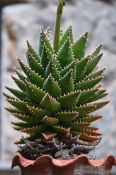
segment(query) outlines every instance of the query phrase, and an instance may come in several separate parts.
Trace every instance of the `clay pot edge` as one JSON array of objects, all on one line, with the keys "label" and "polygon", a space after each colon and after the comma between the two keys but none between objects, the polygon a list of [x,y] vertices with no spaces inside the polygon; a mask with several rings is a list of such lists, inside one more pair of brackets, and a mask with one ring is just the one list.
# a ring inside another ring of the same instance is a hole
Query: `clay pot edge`
[{"label": "clay pot edge", "polygon": [[34,161],[33,160],[29,160],[25,158],[20,154],[16,155],[13,159],[11,168],[13,169],[15,166],[19,166],[21,168],[25,168],[29,166],[34,166],[34,167],[38,166],[41,162],[48,162],[54,166],[59,167],[66,167],[75,163],[80,163],[82,165],[88,165],[96,167],[97,166],[105,166],[107,170],[112,168],[112,166],[116,166],[116,160],[114,156],[110,155],[109,155],[98,160],[90,160],[86,155],[82,155],[78,156],[74,159],[67,160],[63,160],[55,159],[48,155],[46,155],[39,157]]}]

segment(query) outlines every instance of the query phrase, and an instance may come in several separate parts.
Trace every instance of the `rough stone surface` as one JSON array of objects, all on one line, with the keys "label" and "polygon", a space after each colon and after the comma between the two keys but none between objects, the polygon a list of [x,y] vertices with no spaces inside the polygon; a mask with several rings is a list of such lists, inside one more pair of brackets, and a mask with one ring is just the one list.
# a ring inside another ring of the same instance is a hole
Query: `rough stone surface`
[{"label": "rough stone surface", "polygon": [[[110,153],[116,155],[116,126],[115,128],[116,120],[116,77],[116,27],[116,8],[112,6],[107,5],[101,2],[90,0],[79,0],[75,2],[74,1],[75,5],[70,5],[66,7],[64,11],[63,22],[63,28],[72,24],[75,37],[77,37],[87,31],[90,33],[88,47],[88,51],[92,51],[100,42],[104,43],[104,47],[103,52],[104,52],[104,56],[99,66],[106,66],[107,69],[104,82],[105,86],[108,90],[111,103],[99,112],[104,116],[101,122],[96,122],[96,124],[103,132],[103,139],[100,145],[96,151],[97,158]],[[3,32],[2,65],[2,86],[9,85],[10,87],[14,83],[11,81],[10,74],[13,73],[12,67],[17,65],[17,60],[15,59],[19,56],[25,59],[24,52],[26,48],[26,42],[27,38],[33,45],[38,50],[38,45],[39,29],[41,25],[45,28],[49,26],[53,28],[54,24],[56,5],[55,7],[56,0],[53,5],[51,2],[47,7],[47,1],[43,0],[42,3],[38,3],[36,6],[32,5],[21,5],[8,7],[4,9],[3,14]],[[4,112],[3,106],[7,105],[3,98],[2,105],[2,120],[3,133],[2,143],[3,153],[2,155],[4,159],[10,160],[15,153],[16,149],[13,143],[16,140],[17,134],[11,127],[10,122],[13,118],[5,110]]]},{"label": "rough stone surface", "polygon": [[3,171],[1,169],[0,173],[3,175],[20,175],[20,174],[19,170],[18,172],[16,171],[8,171],[10,170],[6,171],[7,170]]},{"label": "rough stone surface", "polygon": [[33,2],[30,0],[0,0],[0,4],[4,5],[9,4],[11,4],[16,3],[14,4],[19,3],[23,3],[27,2],[25,3],[29,2]]}]

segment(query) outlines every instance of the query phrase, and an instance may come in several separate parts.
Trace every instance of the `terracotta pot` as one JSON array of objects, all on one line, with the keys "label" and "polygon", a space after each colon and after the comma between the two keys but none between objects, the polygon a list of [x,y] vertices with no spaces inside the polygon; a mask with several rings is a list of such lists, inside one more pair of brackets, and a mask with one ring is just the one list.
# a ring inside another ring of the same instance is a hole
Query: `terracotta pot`
[{"label": "terracotta pot", "polygon": [[52,157],[45,155],[47,156],[42,156],[40,157],[36,160],[35,161],[29,160],[20,155],[16,155],[13,160],[12,164],[12,168],[16,167],[14,166],[19,166],[21,170],[21,175],[110,175],[111,173],[112,166],[116,166],[116,161],[114,157],[110,155],[99,160],[89,160],[87,156],[83,155],[77,157],[77,158],[69,160],[63,160],[53,159]]}]

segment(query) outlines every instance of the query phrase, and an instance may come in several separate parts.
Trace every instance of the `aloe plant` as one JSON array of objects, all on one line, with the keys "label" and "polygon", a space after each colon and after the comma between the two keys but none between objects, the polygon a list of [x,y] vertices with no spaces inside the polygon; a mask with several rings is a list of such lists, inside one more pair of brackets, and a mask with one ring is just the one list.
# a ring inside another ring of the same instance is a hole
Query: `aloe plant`
[{"label": "aloe plant", "polygon": [[[46,146],[47,144],[49,149],[54,142],[55,145],[56,138],[58,146],[68,148],[72,145],[76,147],[74,149],[76,154],[87,153],[93,149],[99,142],[101,138],[101,134],[98,130],[98,128],[91,126],[94,121],[101,119],[102,115],[95,115],[93,112],[101,108],[109,102],[101,99],[107,95],[107,91],[102,88],[103,73],[105,69],[99,69],[97,66],[102,56],[101,49],[103,45],[99,45],[93,53],[88,56],[85,55],[87,44],[88,32],[81,36],[78,40],[74,40],[71,26],[69,26],[65,32],[61,32],[61,20],[64,3],[64,0],[59,0],[57,11],[57,13],[54,40],[54,44],[52,45],[48,37],[48,33],[45,33],[41,28],[40,35],[39,51],[35,51],[31,44],[27,41],[27,50],[26,55],[28,62],[28,67],[20,58],[18,61],[22,71],[16,70],[17,77],[11,76],[19,88],[17,89],[6,87],[7,89],[13,96],[5,94],[7,100],[14,108],[5,108],[19,120],[12,123],[14,128],[19,131],[27,134],[28,135],[15,143],[19,144],[21,149],[20,151],[24,153],[32,154],[31,159],[36,152],[36,156],[46,153],[45,148],[43,152],[40,151],[40,143]],[[55,157],[56,151],[53,155],[53,150],[47,149],[47,153]],[[33,148],[33,153],[30,152],[30,147]]]}]

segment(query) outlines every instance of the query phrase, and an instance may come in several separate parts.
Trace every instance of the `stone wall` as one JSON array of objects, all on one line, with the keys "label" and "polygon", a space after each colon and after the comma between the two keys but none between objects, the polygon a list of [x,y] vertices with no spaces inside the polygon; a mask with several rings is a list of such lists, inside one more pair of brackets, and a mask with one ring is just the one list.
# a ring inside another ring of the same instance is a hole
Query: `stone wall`
[{"label": "stone wall", "polygon": [[[87,31],[89,32],[88,52],[92,52],[95,47],[100,43],[104,43],[104,47],[103,49],[104,55],[102,60],[99,66],[106,66],[107,69],[104,82],[105,86],[108,90],[109,94],[108,98],[111,100],[110,104],[103,109],[104,110],[98,111],[104,116],[101,122],[96,122],[96,125],[100,127],[103,133],[103,139],[100,145],[96,151],[97,158],[110,153],[116,155],[116,126],[115,128],[116,120],[116,90],[115,92],[116,84],[116,21],[116,7],[110,6],[105,4],[101,2],[90,0],[79,0],[75,2],[75,5],[71,5],[65,7],[62,26],[63,28],[72,24],[74,36],[77,37]],[[2,53],[2,89],[4,92],[4,86],[15,86],[12,80],[10,75],[14,74],[13,67],[17,65],[17,58],[20,57],[25,60],[26,40],[29,40],[38,51],[39,35],[39,29],[41,25],[46,29],[49,26],[52,30],[54,25],[55,15],[56,8],[55,3],[51,3],[47,7],[46,1],[42,1],[42,4],[39,3],[35,5],[17,5],[4,8],[3,13],[3,23],[2,38],[3,42]],[[17,132],[14,131],[11,126],[10,121],[14,119],[12,116],[3,109],[7,104],[2,96],[2,137],[2,156],[4,160],[10,160],[15,153],[16,149],[17,149],[13,143],[18,137]]]}]

